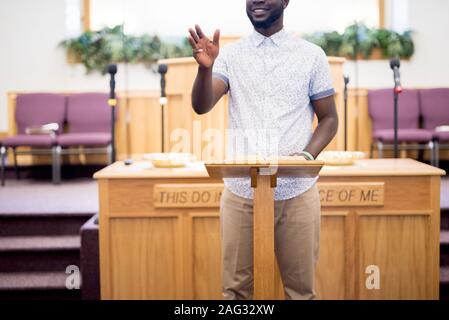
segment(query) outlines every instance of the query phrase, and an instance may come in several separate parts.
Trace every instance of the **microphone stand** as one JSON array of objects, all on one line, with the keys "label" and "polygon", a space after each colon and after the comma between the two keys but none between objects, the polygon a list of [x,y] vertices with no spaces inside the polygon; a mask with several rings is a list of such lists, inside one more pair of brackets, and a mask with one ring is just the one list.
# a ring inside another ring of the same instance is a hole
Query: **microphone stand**
[{"label": "microphone stand", "polygon": [[112,144],[111,159],[111,160],[113,164],[116,160],[116,156],[115,135],[115,108],[117,104],[116,96],[115,91],[115,75],[117,71],[117,65],[111,63],[108,67],[108,72],[110,75],[110,92],[109,97],[108,104],[111,108],[111,146]]},{"label": "microphone stand", "polygon": [[161,107],[161,126],[162,130],[161,137],[161,145],[162,153],[166,152],[165,151],[164,140],[165,142],[165,121],[164,110],[164,106],[167,105],[166,90],[165,91],[166,85],[166,81],[165,76],[168,70],[168,66],[165,64],[160,64],[158,67],[158,72],[161,76],[161,83],[160,81],[161,87],[160,103]]},{"label": "microphone stand", "polygon": [[347,112],[348,96],[348,92],[349,76],[344,76],[344,147],[346,152],[348,150],[347,145],[347,130],[348,116]]},{"label": "microphone stand", "polygon": [[400,89],[397,87],[395,87],[394,90],[394,158],[399,158],[398,137],[398,104]]},{"label": "microphone stand", "polygon": [[398,112],[399,94],[403,91],[400,81],[400,75],[399,71],[400,65],[400,61],[397,57],[390,60],[390,67],[393,71],[394,85],[394,158],[399,158],[398,134]]},{"label": "microphone stand", "polygon": [[[131,121],[131,116],[129,108],[129,99],[130,101],[129,94],[129,59],[127,53],[127,47],[129,46],[128,41],[125,30],[125,21],[123,21],[122,26],[122,41],[123,45],[124,67],[124,76],[125,98],[125,110],[126,144],[126,156],[129,161],[131,154],[131,133],[130,129]],[[125,13],[126,8],[123,8]]]}]

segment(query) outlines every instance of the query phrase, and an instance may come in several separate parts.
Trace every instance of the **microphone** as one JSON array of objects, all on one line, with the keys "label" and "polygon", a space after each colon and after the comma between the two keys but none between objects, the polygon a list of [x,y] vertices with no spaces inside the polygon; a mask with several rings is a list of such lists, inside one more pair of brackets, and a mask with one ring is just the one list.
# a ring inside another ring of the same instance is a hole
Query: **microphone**
[{"label": "microphone", "polygon": [[[112,64],[108,65],[107,71],[110,75],[110,100],[115,99],[115,75],[117,72],[117,65],[115,64]],[[112,106],[115,106],[115,104],[113,105],[110,104],[112,103],[108,103]]]},{"label": "microphone", "polygon": [[159,66],[158,64],[158,72],[161,76],[161,82],[160,80],[161,90],[160,103],[161,105],[165,105],[167,104],[166,91],[166,81],[165,76],[168,70],[168,65],[164,64],[160,64]]},{"label": "microphone", "polygon": [[395,82],[394,92],[397,94],[401,93],[403,89],[402,88],[401,84],[399,68],[400,68],[400,61],[398,58],[394,58],[390,60],[390,67],[393,71],[394,75],[394,84]]},{"label": "microphone", "polygon": [[348,85],[350,81],[350,79],[348,75],[345,75],[344,78],[344,97],[347,98],[348,91],[347,88],[348,90]]}]

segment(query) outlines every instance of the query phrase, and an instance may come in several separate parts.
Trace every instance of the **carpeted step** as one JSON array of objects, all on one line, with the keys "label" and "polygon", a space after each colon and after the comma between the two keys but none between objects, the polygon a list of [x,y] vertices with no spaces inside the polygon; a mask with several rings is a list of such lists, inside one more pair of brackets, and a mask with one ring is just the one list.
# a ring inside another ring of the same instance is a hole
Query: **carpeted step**
[{"label": "carpeted step", "polygon": [[449,208],[442,208],[441,211],[441,223],[440,221],[441,230],[449,230]]},{"label": "carpeted step", "polygon": [[442,267],[444,266],[449,267],[449,230],[442,230],[440,233],[440,266]]},{"label": "carpeted step", "polygon": [[74,289],[70,290],[66,288],[66,280],[68,276],[65,272],[28,272],[24,273],[0,273],[0,299],[80,299],[81,294],[79,290]]},{"label": "carpeted step", "polygon": [[83,212],[85,213],[0,213],[0,236],[17,236],[24,235],[28,236],[47,235],[78,235],[81,227],[87,220],[95,214],[95,212],[89,213]]},{"label": "carpeted step", "polygon": [[442,230],[444,231],[440,231],[440,244],[446,246],[448,246],[449,244],[449,230]]},{"label": "carpeted step", "polygon": [[79,250],[80,246],[80,235],[69,235],[67,236],[18,236],[0,237],[0,252],[34,251],[46,251],[75,250]]},{"label": "carpeted step", "polygon": [[441,226],[441,230],[449,230],[449,199],[448,195],[449,193],[449,176],[443,176],[441,180],[441,194],[440,198],[441,212],[441,220],[440,224]]},{"label": "carpeted step", "polygon": [[449,300],[449,267],[441,267],[440,270],[440,300]]},{"label": "carpeted step", "polygon": [[64,272],[68,265],[79,265],[80,247],[80,235],[71,235],[69,236],[36,236],[26,237],[22,236],[10,237],[0,237],[0,272],[22,272],[53,271]]},{"label": "carpeted step", "polygon": [[4,291],[27,290],[45,290],[66,289],[66,280],[68,276],[65,272],[20,272],[16,273],[0,273],[0,290]]}]

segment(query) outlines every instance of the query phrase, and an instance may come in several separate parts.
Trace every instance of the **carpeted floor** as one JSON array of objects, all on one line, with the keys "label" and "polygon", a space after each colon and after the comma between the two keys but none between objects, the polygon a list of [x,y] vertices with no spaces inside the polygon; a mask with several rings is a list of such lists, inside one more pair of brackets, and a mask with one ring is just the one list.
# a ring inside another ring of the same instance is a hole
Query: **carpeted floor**
[{"label": "carpeted floor", "polygon": [[78,178],[64,181],[59,185],[53,185],[50,181],[46,180],[20,179],[21,180],[12,179],[8,179],[5,187],[0,187],[0,213],[23,213],[42,212],[47,213],[96,212],[98,211],[98,197],[97,182],[91,178]]},{"label": "carpeted floor", "polygon": [[62,183],[58,185],[52,185],[50,168],[21,168],[20,172],[21,180],[16,180],[13,170],[7,172],[6,186],[0,188],[0,300],[15,300],[44,299],[59,300],[64,299],[77,300],[81,299],[81,290],[67,290],[65,284],[67,278],[66,269],[69,265],[80,266],[81,242],[80,228],[98,211],[98,198],[97,181],[92,179],[93,173],[99,169],[94,167],[88,171],[77,168],[64,167]]}]

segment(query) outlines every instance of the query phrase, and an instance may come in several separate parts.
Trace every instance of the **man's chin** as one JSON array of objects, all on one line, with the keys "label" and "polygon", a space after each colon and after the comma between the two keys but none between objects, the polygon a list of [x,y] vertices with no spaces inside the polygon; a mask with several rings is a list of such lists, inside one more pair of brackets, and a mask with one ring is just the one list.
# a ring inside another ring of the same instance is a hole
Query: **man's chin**
[{"label": "man's chin", "polygon": [[272,23],[268,20],[259,21],[251,20],[252,25],[257,29],[266,29],[270,27]]},{"label": "man's chin", "polygon": [[250,21],[254,28],[258,29],[262,28],[263,29],[267,28],[268,23],[269,23],[268,19],[260,20],[256,20],[255,16],[254,18],[247,10],[247,15]]},{"label": "man's chin", "polygon": [[271,27],[280,17],[281,16],[271,16],[263,20],[257,20],[252,17],[249,14],[248,16],[252,24],[255,29],[267,29]]}]

